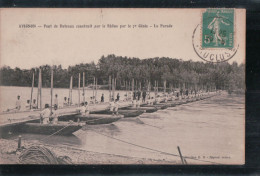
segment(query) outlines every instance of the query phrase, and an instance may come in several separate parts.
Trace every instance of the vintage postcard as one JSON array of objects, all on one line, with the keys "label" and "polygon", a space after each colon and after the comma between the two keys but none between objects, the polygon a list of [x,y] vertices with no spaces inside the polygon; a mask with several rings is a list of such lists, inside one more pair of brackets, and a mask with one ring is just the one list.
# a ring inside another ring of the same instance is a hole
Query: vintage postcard
[{"label": "vintage postcard", "polygon": [[57,9],[4,8],[0,10],[0,164],[141,164],[164,165],[243,165],[245,161],[245,53],[246,9],[219,8],[186,9]]}]

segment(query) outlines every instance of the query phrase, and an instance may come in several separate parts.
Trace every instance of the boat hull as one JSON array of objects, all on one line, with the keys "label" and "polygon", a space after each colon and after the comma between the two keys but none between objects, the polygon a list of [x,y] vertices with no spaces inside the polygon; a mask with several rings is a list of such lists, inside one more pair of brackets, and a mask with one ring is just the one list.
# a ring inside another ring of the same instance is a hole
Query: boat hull
[{"label": "boat hull", "polygon": [[120,119],[124,117],[123,115],[116,115],[100,114],[90,114],[88,115],[77,115],[75,118],[80,121],[84,121],[86,124],[91,125],[105,124],[109,124],[119,120]]},{"label": "boat hull", "polygon": [[153,105],[142,105],[142,107],[154,107],[158,109],[164,109],[168,108],[167,104],[157,104]]},{"label": "boat hull", "polygon": [[152,113],[157,111],[158,109],[154,107],[128,107],[124,109],[131,110],[138,110],[145,111],[147,113]]},{"label": "boat hull", "polygon": [[52,135],[52,134],[57,135],[70,135],[75,132],[82,128],[82,126],[78,124],[66,122],[58,122],[58,124],[49,124],[31,123],[27,123],[23,124],[19,130],[20,132],[27,133],[37,134]]},{"label": "boat hull", "polygon": [[[122,109],[118,110],[118,114],[120,114],[124,116],[124,118],[132,117],[136,117],[142,114],[143,112],[144,114],[144,110],[120,110]],[[114,113],[108,110],[104,111],[101,111],[97,113],[98,112],[94,112],[93,114],[112,114]],[[92,112],[90,113],[92,114]]]}]

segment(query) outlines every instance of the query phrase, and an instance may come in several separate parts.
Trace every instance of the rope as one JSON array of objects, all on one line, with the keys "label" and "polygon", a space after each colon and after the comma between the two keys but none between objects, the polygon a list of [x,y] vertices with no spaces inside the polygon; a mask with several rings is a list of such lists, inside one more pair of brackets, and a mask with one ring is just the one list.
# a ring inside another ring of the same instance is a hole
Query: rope
[{"label": "rope", "polygon": [[19,162],[23,164],[72,164],[72,159],[67,156],[60,156],[58,157],[47,148],[42,146],[33,146],[23,151],[19,157]]},{"label": "rope", "polygon": [[[136,144],[122,140],[108,135],[101,133],[98,132],[94,130],[90,129],[88,130],[90,130],[97,134],[102,135],[107,137],[121,142],[124,143],[135,146],[141,148],[156,152],[158,152],[164,154],[169,155],[177,157],[180,157],[180,155],[170,153],[162,151],[155,149],[154,149],[147,147]],[[221,165],[221,163],[214,162],[205,160],[202,160],[194,158],[186,157],[182,157],[188,159],[195,160],[208,163],[216,164]]]},{"label": "rope", "polygon": [[38,141],[42,141],[58,133],[64,129],[71,125],[71,123],[70,123],[61,129],[57,131],[52,134],[41,139]]}]

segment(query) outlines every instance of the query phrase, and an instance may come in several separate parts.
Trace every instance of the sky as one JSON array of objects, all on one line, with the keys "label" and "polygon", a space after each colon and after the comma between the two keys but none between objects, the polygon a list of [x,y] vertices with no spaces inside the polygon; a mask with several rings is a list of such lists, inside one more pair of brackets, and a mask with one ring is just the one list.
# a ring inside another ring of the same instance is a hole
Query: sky
[{"label": "sky", "polygon": [[[114,54],[118,56],[137,57],[141,59],[156,57],[164,57],[177,58],[185,60],[202,61],[195,53],[192,46],[192,35],[196,26],[201,23],[201,17],[202,9],[191,10],[185,9],[8,9],[0,9],[0,66],[18,67],[25,69],[47,64],[52,65],[56,65],[60,64],[65,68],[71,65],[83,63],[98,62],[102,55]],[[229,62],[235,61],[241,64],[245,59],[245,38],[243,37],[245,33],[245,19],[243,20],[242,13],[236,13],[236,18],[241,20],[236,20],[236,32],[238,37],[234,40],[241,46],[237,53]],[[92,28],[54,28],[55,23],[57,26],[64,25],[92,25]],[[23,24],[34,24],[42,27],[32,28],[19,28]],[[118,25],[119,28],[107,28],[108,24]],[[148,25],[148,28],[138,27],[133,28],[134,25]],[[93,28],[95,25],[105,25],[105,28]],[[166,25],[170,25],[173,27],[165,28],[160,27],[161,24]],[[126,25],[126,28],[120,28],[120,25]],[[159,28],[150,27],[156,24]],[[52,28],[48,28],[51,24]],[[131,25],[130,29],[127,25]]]}]

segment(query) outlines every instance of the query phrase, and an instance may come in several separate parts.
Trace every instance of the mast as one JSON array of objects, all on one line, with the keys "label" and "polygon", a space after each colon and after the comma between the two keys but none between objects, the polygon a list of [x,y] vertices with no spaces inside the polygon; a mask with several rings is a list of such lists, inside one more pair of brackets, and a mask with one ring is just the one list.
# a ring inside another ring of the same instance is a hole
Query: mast
[{"label": "mast", "polygon": [[40,100],[40,109],[42,109],[42,100],[41,93],[42,83],[41,72],[41,68],[39,68],[39,74],[38,85],[37,100],[37,108],[39,108],[39,98]]},{"label": "mast", "polygon": [[[128,81],[128,95],[131,95],[130,91],[131,93],[131,83],[132,82]],[[129,98],[129,97],[128,96],[128,98]]]},{"label": "mast", "polygon": [[52,107],[53,93],[53,66],[51,69],[51,114],[52,112]]},{"label": "mast", "polygon": [[133,100],[134,92],[134,79],[132,79],[132,95],[131,99]]},{"label": "mast", "polygon": [[85,72],[83,72],[83,102],[85,106]]},{"label": "mast", "polygon": [[151,86],[150,81],[149,79],[147,89],[149,97],[150,97],[150,88]]},{"label": "mast", "polygon": [[112,81],[112,98],[114,101],[114,81],[115,81],[113,76]]},{"label": "mast", "polygon": [[80,78],[81,76],[79,72],[78,85],[78,108],[80,105]]},{"label": "mast", "polygon": [[159,91],[159,86],[158,88],[159,84],[158,86],[158,80],[157,83],[157,95]]},{"label": "mast", "polygon": [[72,95],[73,81],[73,76],[71,76],[70,83],[69,97],[70,101],[69,99],[69,105],[73,104],[72,103]]},{"label": "mast", "polygon": [[96,77],[95,91],[96,89],[95,94],[95,102],[96,104],[97,96],[97,89],[98,89],[97,85],[98,79]]},{"label": "mast", "polygon": [[115,79],[114,84],[114,92],[116,90],[117,80],[118,79],[114,78]]},{"label": "mast", "polygon": [[128,93],[127,89],[128,91],[127,81],[125,79],[125,84],[126,96],[126,101],[128,97]]},{"label": "mast", "polygon": [[93,77],[93,85],[92,83],[93,94],[92,98],[94,99],[92,99],[94,102],[95,89],[94,91],[95,87],[95,77]]},{"label": "mast", "polygon": [[164,80],[164,93],[166,93],[166,80]]},{"label": "mast", "polygon": [[109,101],[111,101],[111,76],[109,76],[109,84],[108,82],[109,86]]},{"label": "mast", "polygon": [[30,109],[32,109],[32,98],[33,94],[34,82],[34,73],[33,71],[32,84],[31,92],[30,103]]}]

